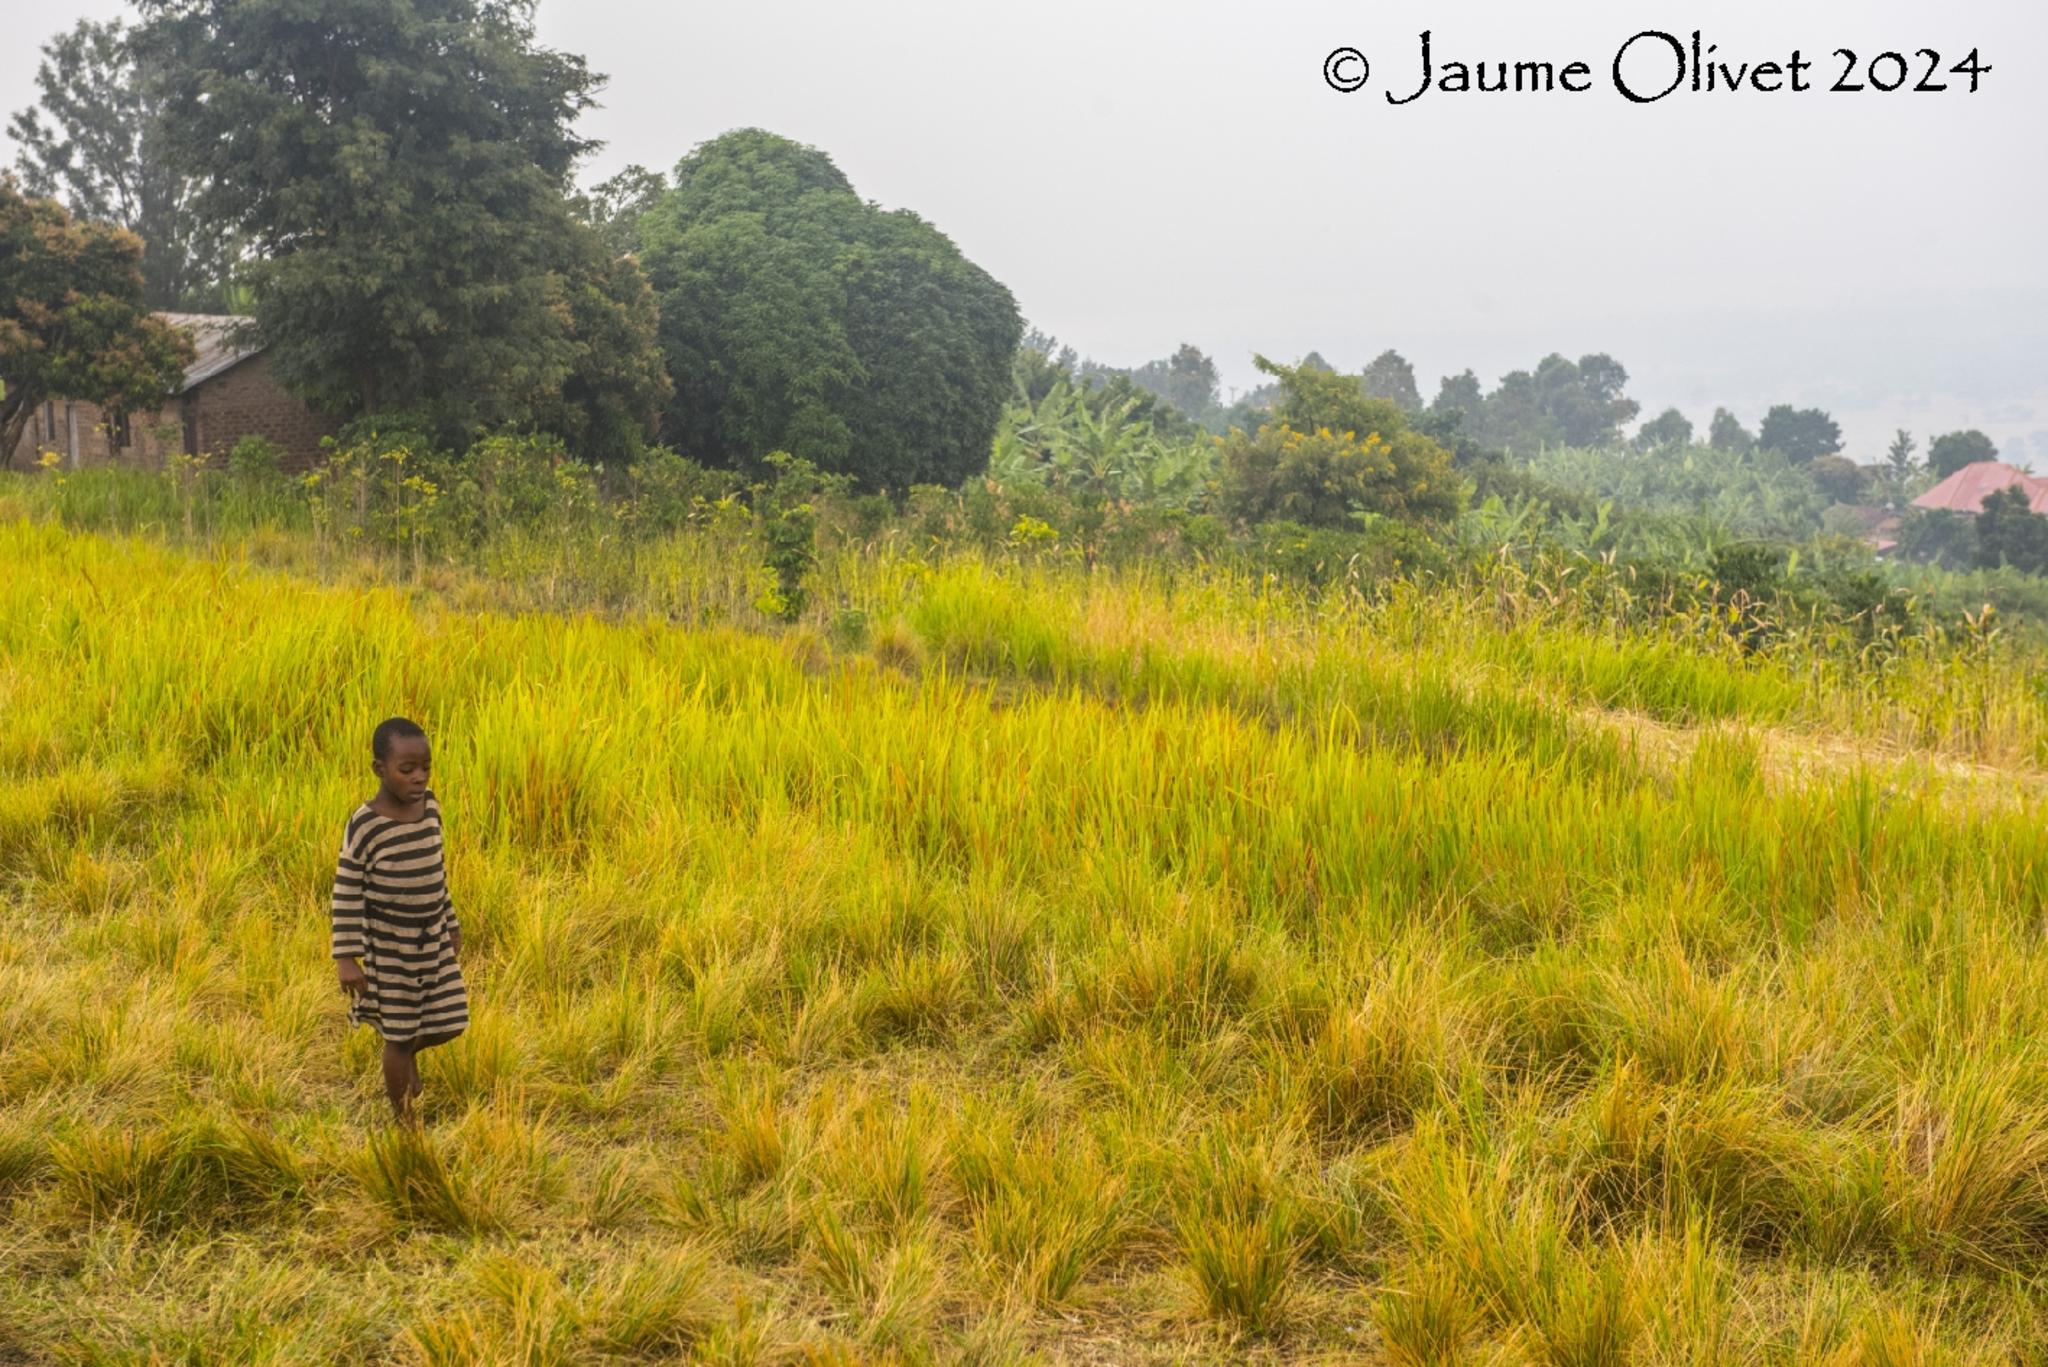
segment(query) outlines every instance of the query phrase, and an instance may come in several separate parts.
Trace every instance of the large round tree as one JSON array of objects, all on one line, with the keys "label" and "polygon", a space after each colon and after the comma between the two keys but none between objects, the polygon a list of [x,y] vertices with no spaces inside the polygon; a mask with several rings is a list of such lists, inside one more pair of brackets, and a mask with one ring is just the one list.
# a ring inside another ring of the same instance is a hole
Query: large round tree
[{"label": "large round tree", "polygon": [[640,224],[643,260],[660,300],[661,338],[675,392],[664,426],[664,439],[694,458],[749,469],[771,451],[786,450],[870,488],[904,489],[915,483],[957,484],[984,469],[1023,324],[1010,291],[964,257],[946,236],[908,210],[886,211],[861,199],[825,153],[758,130],[740,130],[704,144],[677,165],[674,184]]}]

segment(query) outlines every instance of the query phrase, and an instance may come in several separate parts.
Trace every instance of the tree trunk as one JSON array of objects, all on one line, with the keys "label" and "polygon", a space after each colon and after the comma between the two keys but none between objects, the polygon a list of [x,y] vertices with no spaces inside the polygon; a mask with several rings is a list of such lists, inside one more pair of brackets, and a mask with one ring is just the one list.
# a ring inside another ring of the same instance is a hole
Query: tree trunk
[{"label": "tree trunk", "polygon": [[16,385],[8,387],[4,397],[0,397],[0,469],[12,468],[13,456],[38,403],[42,401],[41,395]]}]

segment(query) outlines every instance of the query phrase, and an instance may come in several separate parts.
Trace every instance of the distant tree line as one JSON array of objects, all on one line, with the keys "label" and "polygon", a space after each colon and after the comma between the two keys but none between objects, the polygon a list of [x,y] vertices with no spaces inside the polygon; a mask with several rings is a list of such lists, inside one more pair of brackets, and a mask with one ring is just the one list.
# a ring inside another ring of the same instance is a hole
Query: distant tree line
[{"label": "distant tree line", "polygon": [[585,459],[626,466],[657,445],[758,480],[778,453],[860,490],[893,494],[990,477],[1072,500],[1079,526],[1101,528],[1135,505],[1256,525],[1352,531],[1380,520],[1440,529],[1471,508],[1596,539],[1609,533],[1598,501],[1622,496],[1653,512],[1709,509],[1775,535],[1821,532],[1830,508],[1905,516],[1901,547],[1929,557],[2031,565],[2033,525],[2002,505],[1978,520],[1967,556],[1906,511],[1930,482],[1997,453],[1982,432],[1944,433],[1926,449],[1901,432],[1880,461],[1852,461],[1828,412],[1779,403],[1752,430],[1720,407],[1701,436],[1675,407],[1641,421],[1625,367],[1608,353],[1551,354],[1486,386],[1470,368],[1441,378],[1429,398],[1410,361],[1391,348],[1345,374],[1312,351],[1289,365],[1260,358],[1261,384],[1226,398],[1214,360],[1192,343],[1135,368],[1104,366],[1025,328],[1011,293],[918,215],[865,201],[825,153],[755,129],[734,131],[687,152],[667,175],[636,166],[590,188],[574,176],[597,145],[576,130],[604,83],[580,58],[538,44],[528,4],[454,0],[137,0],[136,25],[79,23],[44,45],[35,105],[14,115],[18,183],[0,192],[1,440],[48,394],[143,408],[176,380],[184,344],[151,310],[246,312],[281,381],[337,416],[420,426],[448,451],[509,430],[555,439]]}]

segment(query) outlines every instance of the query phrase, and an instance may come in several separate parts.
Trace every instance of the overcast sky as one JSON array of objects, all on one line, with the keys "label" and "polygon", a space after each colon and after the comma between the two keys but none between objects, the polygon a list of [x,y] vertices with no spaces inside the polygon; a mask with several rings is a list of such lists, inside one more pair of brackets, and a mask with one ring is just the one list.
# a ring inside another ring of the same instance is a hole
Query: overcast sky
[{"label": "overcast sky", "polygon": [[[1101,361],[1134,365],[1189,340],[1215,356],[1229,386],[1248,386],[1254,350],[1292,359],[1311,349],[1350,369],[1391,345],[1415,363],[1426,397],[1443,374],[1473,367],[1487,384],[1549,352],[1609,351],[1627,366],[1645,417],[1674,403],[1700,424],[1722,403],[1752,425],[1772,401],[1822,405],[1837,415],[1857,459],[1876,459],[1896,425],[1920,435],[1971,424],[1990,432],[2010,458],[2048,468],[2048,7],[2022,0],[1627,3],[1245,3],[1220,0],[979,0],[753,0],[657,6],[613,0],[543,0],[538,21],[545,42],[581,53],[611,81],[585,131],[605,140],[593,177],[634,161],[661,169],[721,130],[756,125],[827,149],[866,198],[919,211],[1012,289],[1031,322]],[[1614,53],[1638,30],[1699,28],[1730,63],[1809,58],[1816,89],[1801,95],[1686,91],[1637,107],[1613,90]],[[1419,33],[1428,27],[1437,61],[1585,60],[1595,85],[1589,94],[1431,93],[1398,108],[1384,98],[1420,84]],[[105,0],[1,0],[0,92],[9,111],[32,99],[33,40],[78,18],[124,12]],[[1831,94],[1841,47],[1911,58],[1907,89]],[[1992,69],[1975,95],[1953,74],[1946,94],[1911,92],[1933,48],[1948,66],[1974,49]],[[1322,83],[1323,58],[1340,45],[1361,49],[1373,62],[1366,89],[1342,96]]]}]

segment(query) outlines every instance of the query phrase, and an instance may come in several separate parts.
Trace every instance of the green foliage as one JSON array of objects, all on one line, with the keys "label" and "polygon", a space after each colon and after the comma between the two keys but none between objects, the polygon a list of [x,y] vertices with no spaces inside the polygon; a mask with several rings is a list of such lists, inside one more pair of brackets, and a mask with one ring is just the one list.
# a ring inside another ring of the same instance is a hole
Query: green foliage
[{"label": "green foliage", "polygon": [[1615,443],[1622,426],[1635,418],[1640,406],[1623,394],[1628,378],[1625,368],[1604,353],[1593,353],[1574,362],[1556,353],[1544,358],[1533,371],[1510,371],[1495,390],[1479,400],[1477,381],[1468,373],[1445,380],[1435,406],[1463,413],[1465,430],[1484,446],[1526,456],[1549,444],[1597,446]]},{"label": "green foliage", "polygon": [[1757,440],[1728,409],[1717,407],[1710,423],[1707,443],[1717,450],[1745,453],[1754,448]]},{"label": "green foliage", "polygon": [[10,462],[36,406],[53,396],[95,403],[114,413],[157,409],[176,386],[193,355],[190,338],[146,310],[140,241],[125,229],[75,220],[55,201],[26,197],[10,178],[0,177],[0,371],[8,380],[0,401],[0,463]]},{"label": "green foliage", "polygon": [[1360,377],[1362,387],[1368,396],[1393,402],[1406,414],[1418,413],[1422,406],[1413,366],[1395,350],[1388,348],[1367,365]]},{"label": "green foliage", "polygon": [[658,343],[658,306],[644,272],[631,257],[610,254],[596,235],[578,230],[563,245],[564,253],[575,252],[579,259],[561,278],[575,351],[572,367],[560,389],[539,395],[530,408],[533,423],[561,437],[585,458],[615,466],[631,460],[657,431],[662,413],[673,394]]},{"label": "green foliage", "polygon": [[902,491],[917,483],[958,484],[985,468],[1022,326],[1008,289],[965,259],[944,235],[909,211],[886,212],[862,200],[825,154],[755,129],[716,138],[681,160],[671,188],[640,221],[646,265],[660,299],[662,343],[676,395],[663,435],[678,448],[716,464],[757,471],[766,452],[783,449],[825,470],[849,474],[864,488]]},{"label": "green foliage", "polygon": [[1977,541],[1972,518],[1946,509],[1907,508],[1896,535],[1897,553],[1902,559],[1950,569],[1965,568],[1977,564]]},{"label": "green foliage", "polygon": [[1974,522],[1977,545],[1976,563],[1986,569],[2007,565],[2029,574],[2048,574],[2048,517],[2033,512],[2026,492],[2019,487],[2009,487],[1986,496]]},{"label": "green foliage", "polygon": [[228,454],[228,470],[233,477],[252,486],[271,487],[282,479],[281,463],[285,453],[275,442],[261,436],[251,435],[238,440]]},{"label": "green foliage", "polygon": [[1644,424],[1637,434],[1634,444],[1638,451],[1649,451],[1688,446],[1692,443],[1694,429],[1690,420],[1676,407],[1665,410],[1654,419]]},{"label": "green foliage", "polygon": [[1778,452],[1796,464],[1806,464],[1821,456],[1834,454],[1841,449],[1840,426],[1824,411],[1817,409],[1797,409],[1789,405],[1781,404],[1772,407],[1766,414],[1757,436],[1757,445],[1764,449]]},{"label": "green foliage", "polygon": [[472,0],[367,0],[349,7],[306,7],[291,0],[147,0],[137,50],[167,73],[166,142],[173,165],[205,186],[198,211],[241,231],[259,257],[247,271],[271,368],[283,382],[328,411],[367,413],[410,407],[430,414],[444,439],[459,440],[476,428],[543,420],[617,449],[630,423],[645,421],[651,397],[644,356],[648,316],[629,264],[619,264],[564,200],[570,166],[591,145],[571,130],[598,83],[580,59],[536,45],[529,7]]},{"label": "green foliage", "polygon": [[704,520],[712,506],[735,495],[740,487],[732,472],[709,469],[683,457],[663,446],[644,449],[628,468],[623,517],[642,536],[673,533],[693,523]]},{"label": "green foliage", "polygon": [[[1180,414],[1197,423],[1209,423],[1219,408],[1219,381],[1214,361],[1192,344],[1183,343],[1172,355],[1121,374],[1137,387],[1158,397]],[[1115,372],[1095,372],[1114,379]]]},{"label": "green foliage", "polygon": [[634,163],[573,200],[581,216],[596,230],[608,250],[614,255],[635,255],[642,250],[640,221],[668,189],[664,176]]},{"label": "green foliage", "polygon": [[1988,436],[1977,429],[1946,433],[1933,439],[1928,452],[1928,466],[1937,478],[1945,478],[1972,463],[1995,460],[1998,454],[1996,446]]},{"label": "green foliage", "polygon": [[1853,504],[1863,503],[1871,488],[1871,476],[1864,468],[1841,456],[1825,455],[1816,457],[1807,468],[1807,472],[1819,490],[1836,504]]},{"label": "green foliage", "polygon": [[204,183],[182,174],[167,155],[162,118],[166,87],[160,68],[138,62],[123,23],[82,20],[44,45],[36,77],[40,105],[16,112],[8,127],[19,148],[16,164],[26,191],[37,196],[62,197],[77,218],[120,225],[143,241],[144,303],[152,310],[219,311],[234,258],[232,238],[220,222],[197,210]]},{"label": "green foliage", "polygon": [[1888,448],[1885,461],[1879,468],[1874,484],[1886,507],[1895,512],[1903,512],[1924,480],[1927,469],[1912,458],[1917,443],[1906,429],[1898,429]]},{"label": "green foliage", "polygon": [[764,461],[775,477],[772,482],[754,486],[754,504],[764,562],[774,580],[755,604],[764,614],[792,622],[803,616],[808,598],[806,581],[817,564],[818,517],[815,504],[822,499],[844,495],[852,485],[851,476],[823,473],[809,461],[785,452],[771,452]]},{"label": "green foliage", "polygon": [[1154,507],[1192,508],[1204,501],[1216,464],[1215,444],[1200,436],[1175,440],[1161,436],[1146,413],[1148,395],[1128,392],[1118,399],[1109,387],[1078,384],[1063,376],[1054,379],[1035,402],[1023,386],[1002,413],[991,450],[990,475],[1008,485],[1035,485],[1083,499],[1120,501]]},{"label": "green foliage", "polygon": [[1277,573],[1293,583],[1321,589],[1337,586],[1364,587],[1447,572],[1451,562],[1444,548],[1420,529],[1387,517],[1364,518],[1364,531],[1309,526],[1289,521],[1267,521],[1254,528],[1240,556],[1247,569]]},{"label": "green foliage", "polygon": [[1253,437],[1236,428],[1223,442],[1219,510],[1245,524],[1280,518],[1318,527],[1356,526],[1363,515],[1382,515],[1426,523],[1448,519],[1462,507],[1463,488],[1443,447],[1411,427],[1395,403],[1367,396],[1359,378],[1305,365],[1286,367],[1258,356],[1259,369],[1274,376],[1280,388],[1272,417]]},{"label": "green foliage", "polygon": [[1694,445],[1650,461],[1619,449],[1552,448],[1527,462],[1527,472],[1548,484],[1613,502],[1633,513],[1701,517],[1739,536],[1799,541],[1819,530],[1826,501],[1808,474],[1774,452],[1762,451],[1746,455],[1723,448]]}]

